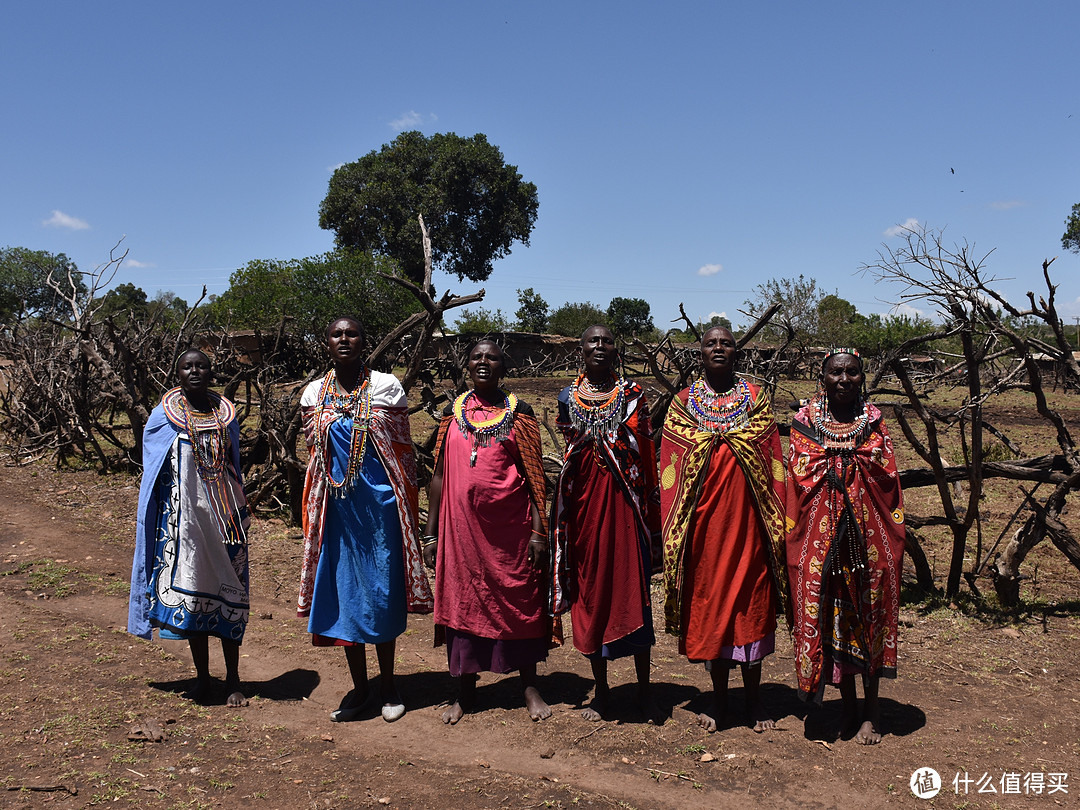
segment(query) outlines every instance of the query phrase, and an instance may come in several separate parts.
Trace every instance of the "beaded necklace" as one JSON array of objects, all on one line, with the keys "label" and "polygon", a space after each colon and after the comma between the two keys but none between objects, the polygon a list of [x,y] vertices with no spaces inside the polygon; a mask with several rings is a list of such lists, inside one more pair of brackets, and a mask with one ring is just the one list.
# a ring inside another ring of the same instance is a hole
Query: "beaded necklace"
[{"label": "beaded necklace", "polygon": [[752,395],[749,385],[741,378],[737,379],[731,390],[724,392],[714,392],[704,378],[700,378],[691,386],[688,397],[689,408],[695,417],[701,430],[713,433],[723,434],[730,430],[740,427],[748,422],[748,415],[752,402]]},{"label": "beaded necklace", "polygon": [[[488,419],[482,418],[485,405],[481,399],[475,395],[475,388],[457,397],[453,405],[453,412],[455,420],[464,437],[471,438],[472,446],[470,457],[470,466],[475,466],[477,457],[478,447],[488,447],[492,441],[499,442],[504,441],[509,435],[513,427],[514,413],[519,401],[514,394],[498,389],[504,400],[501,412]],[[473,413],[481,412],[479,419],[471,417],[465,406],[469,397],[473,397],[477,405],[472,409]]]},{"label": "beaded necklace", "polygon": [[[343,498],[358,476],[363,462],[372,410],[371,401],[370,370],[364,369],[358,387],[350,392],[343,392],[339,389],[335,370],[331,369],[324,378],[320,388],[315,419],[315,450],[323,458],[326,481],[335,497]],[[331,466],[326,445],[330,424],[333,419],[348,416],[353,420],[351,432],[349,456],[345,474],[341,481],[334,481],[330,470]],[[327,411],[334,415],[323,425],[324,415]]]},{"label": "beaded necklace", "polygon": [[861,402],[861,412],[852,423],[842,423],[835,420],[829,410],[827,396],[824,392],[819,392],[809,402],[809,414],[810,420],[821,438],[826,449],[835,451],[854,450],[864,436],[869,422],[869,410],[865,401]]},{"label": "beaded necklace", "polygon": [[228,443],[227,436],[227,426],[235,416],[235,407],[226,399],[212,392],[208,392],[213,410],[204,412],[193,409],[180,388],[176,387],[165,393],[162,402],[166,415],[172,423],[187,432],[197,472],[201,479],[207,482],[214,481],[224,475]]},{"label": "beaded necklace", "polygon": [[625,397],[622,382],[617,376],[612,375],[613,386],[610,391],[603,391],[589,381],[583,371],[570,387],[569,406],[569,413],[572,425],[578,430],[583,431],[591,438],[595,440],[606,434],[614,432],[622,421],[625,402]]}]

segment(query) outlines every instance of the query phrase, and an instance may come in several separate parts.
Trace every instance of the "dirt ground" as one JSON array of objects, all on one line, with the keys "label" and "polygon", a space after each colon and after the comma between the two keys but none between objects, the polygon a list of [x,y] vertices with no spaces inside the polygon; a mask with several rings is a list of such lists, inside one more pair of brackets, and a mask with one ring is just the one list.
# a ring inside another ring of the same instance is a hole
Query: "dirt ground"
[{"label": "dirt ground", "polygon": [[[182,694],[194,684],[190,655],[182,642],[142,641],[124,631],[138,479],[35,467],[0,469],[0,807],[281,808],[572,808],[860,807],[1033,808],[1080,806],[1080,579],[1052,547],[1036,549],[1027,564],[1037,572],[1026,610],[1011,616],[909,595],[902,610],[898,680],[882,683],[885,740],[871,748],[838,738],[839,694],[827,692],[824,707],[812,710],[796,698],[791,645],[783,636],[763,668],[763,694],[780,728],[760,735],[739,724],[708,735],[694,721],[706,704],[708,673],[679,657],[674,639],[663,634],[659,601],[653,671],[658,701],[670,714],[663,726],[645,725],[633,710],[632,663],[619,661],[611,671],[616,716],[591,724],[578,715],[591,687],[587,662],[569,646],[554,651],[540,670],[542,691],[555,713],[539,724],[528,720],[515,676],[483,676],[478,690],[479,710],[451,728],[439,716],[452,691],[442,648],[433,648],[431,618],[413,615],[397,649],[398,684],[409,713],[388,725],[375,712],[352,724],[332,724],[329,715],[349,686],[344,657],[337,649],[313,649],[294,608],[301,543],[299,532],[276,519],[257,519],[252,534],[252,612],[240,667],[249,706],[196,705]],[[945,785],[934,799],[918,799],[908,786],[914,771],[934,767]],[[742,685],[734,675],[731,709],[741,710]],[[214,673],[224,675],[219,650],[211,646]]]}]

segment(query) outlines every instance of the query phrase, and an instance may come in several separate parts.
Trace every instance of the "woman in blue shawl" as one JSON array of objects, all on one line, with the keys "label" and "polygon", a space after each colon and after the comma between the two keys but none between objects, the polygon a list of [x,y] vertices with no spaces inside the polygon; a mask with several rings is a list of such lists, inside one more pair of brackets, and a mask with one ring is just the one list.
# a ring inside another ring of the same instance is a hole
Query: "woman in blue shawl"
[{"label": "woman in blue shawl", "polygon": [[226,706],[245,706],[238,673],[239,649],[248,620],[249,598],[247,529],[250,523],[239,464],[239,427],[232,402],[209,390],[212,374],[210,361],[204,353],[193,348],[180,355],[175,366],[180,385],[166,392],[145,426],[143,440],[143,476],[140,489],[136,542],[131,581],[128,628],[132,634],[149,639],[155,626],[162,638],[188,640],[198,678],[191,696],[199,702],[208,697],[210,686],[208,637],[219,636],[226,666]]}]

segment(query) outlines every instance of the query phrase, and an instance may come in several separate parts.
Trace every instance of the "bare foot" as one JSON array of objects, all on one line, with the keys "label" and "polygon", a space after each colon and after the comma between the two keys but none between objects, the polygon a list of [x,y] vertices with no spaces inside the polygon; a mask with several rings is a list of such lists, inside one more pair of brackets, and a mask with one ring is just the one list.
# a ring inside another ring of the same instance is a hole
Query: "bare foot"
[{"label": "bare foot", "polygon": [[661,726],[666,722],[666,714],[649,697],[640,701],[638,705],[639,710],[646,720],[646,724]]},{"label": "bare foot", "polygon": [[754,733],[761,733],[767,730],[773,730],[777,728],[775,720],[767,713],[763,706],[759,704],[751,708],[750,713],[750,724]]},{"label": "bare foot", "polygon": [[700,713],[697,718],[699,726],[709,733],[713,733],[717,731],[718,725],[716,719],[710,715],[705,713]]},{"label": "bare foot", "polygon": [[224,704],[228,707],[241,707],[249,705],[249,702],[242,693],[239,680],[230,678],[226,680],[225,685],[226,692],[229,693]]},{"label": "bare foot", "polygon": [[863,722],[855,736],[855,740],[858,744],[865,745],[875,745],[881,742],[882,736],[871,719]]},{"label": "bare foot", "polygon": [[442,713],[441,719],[444,724],[455,725],[461,720],[465,712],[461,705],[460,701],[456,701]]},{"label": "bare foot", "polygon": [[198,678],[194,687],[188,693],[188,697],[194,702],[200,704],[204,704],[210,696],[211,692],[212,683],[210,678]]},{"label": "bare foot", "polygon": [[582,710],[581,715],[583,719],[594,722],[603,721],[607,708],[607,693],[602,693],[598,690],[590,704]]},{"label": "bare foot", "polygon": [[526,704],[530,717],[534,721],[538,721],[550,717],[552,713],[550,706],[543,699],[536,687],[530,686],[525,688],[524,695]]}]

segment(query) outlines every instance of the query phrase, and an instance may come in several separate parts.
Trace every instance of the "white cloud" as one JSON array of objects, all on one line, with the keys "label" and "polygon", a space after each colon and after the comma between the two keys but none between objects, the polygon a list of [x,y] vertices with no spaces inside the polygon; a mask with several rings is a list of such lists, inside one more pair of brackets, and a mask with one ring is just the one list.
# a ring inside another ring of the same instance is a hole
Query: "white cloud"
[{"label": "white cloud", "polygon": [[419,113],[414,110],[410,110],[397,118],[389,122],[389,127],[399,132],[418,128],[425,124],[433,124],[438,120],[438,116],[432,113],[426,114]]},{"label": "white cloud", "polygon": [[333,174],[338,169],[342,167],[347,164],[344,161],[333,166],[328,167],[328,173]]},{"label": "white cloud", "polygon": [[723,270],[723,266],[720,264],[705,264],[697,270],[697,275],[705,277],[715,275]]},{"label": "white cloud", "polygon": [[156,267],[156,263],[141,262],[137,260],[133,259],[125,259],[126,264],[133,268],[152,268]]},{"label": "white cloud", "polygon": [[416,110],[410,110],[402,116],[390,122],[390,129],[398,132],[402,132],[413,129],[414,126],[419,126],[424,120]]},{"label": "white cloud", "polygon": [[84,230],[90,228],[89,224],[85,221],[69,215],[59,210],[54,209],[50,218],[42,222],[43,226],[64,228],[72,230]]},{"label": "white cloud", "polygon": [[711,311],[708,316],[709,321],[716,317],[728,319],[726,312],[721,312]]},{"label": "white cloud", "polygon": [[917,219],[913,218],[908,218],[904,223],[892,226],[884,231],[885,237],[894,237],[903,235],[910,232],[918,230],[920,225]]},{"label": "white cloud", "polygon": [[996,201],[990,204],[990,207],[995,210],[1003,211],[1026,206],[1026,202],[1019,200],[1012,200],[1010,201]]},{"label": "white cloud", "polygon": [[927,318],[926,313],[906,303],[900,303],[890,309],[889,314],[895,316],[904,316],[912,319],[921,318]]}]

